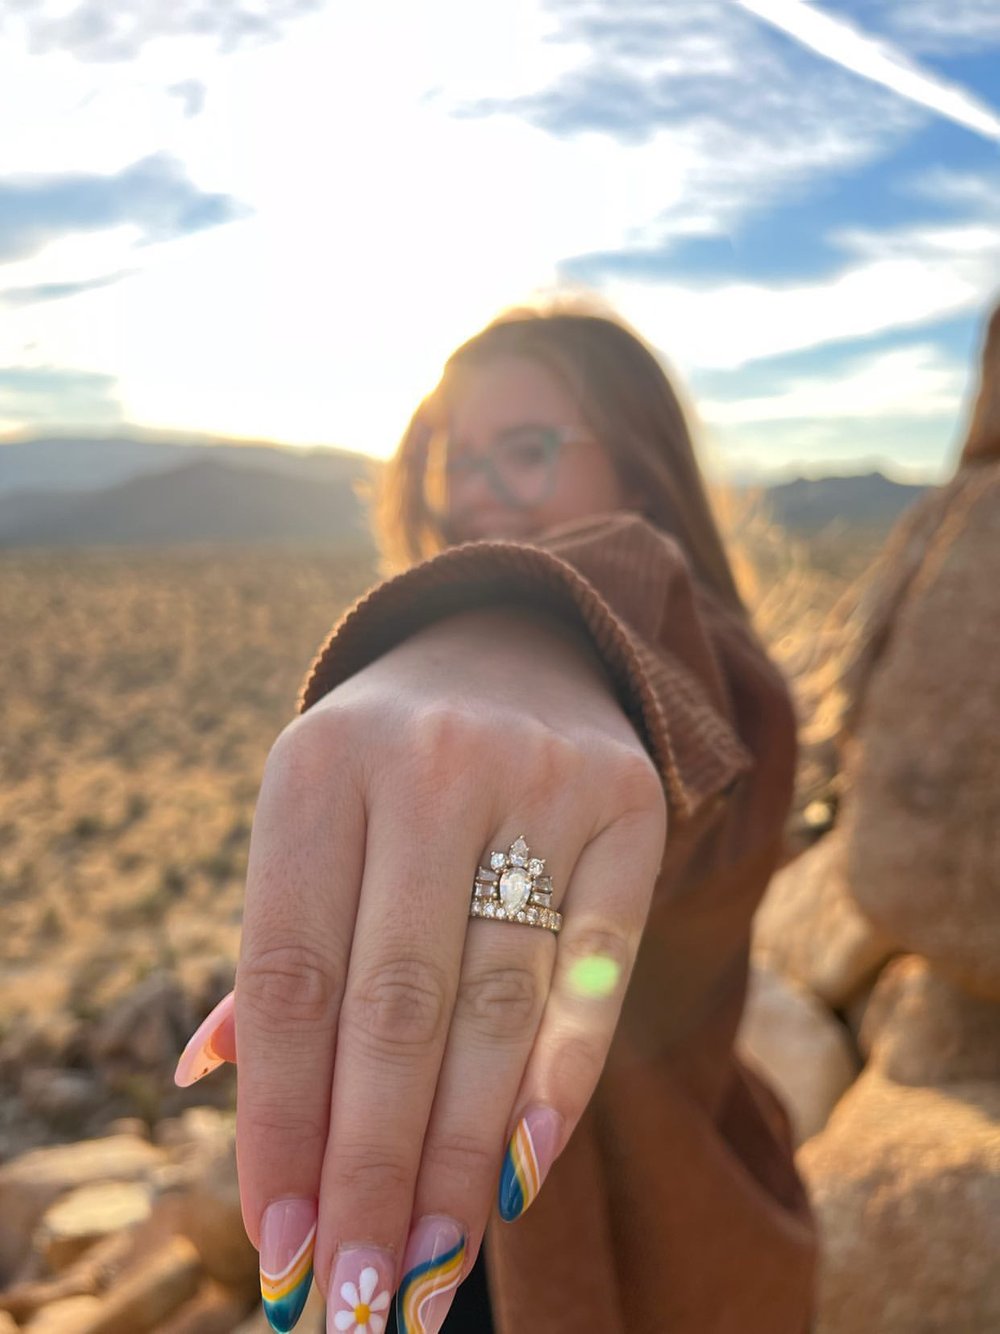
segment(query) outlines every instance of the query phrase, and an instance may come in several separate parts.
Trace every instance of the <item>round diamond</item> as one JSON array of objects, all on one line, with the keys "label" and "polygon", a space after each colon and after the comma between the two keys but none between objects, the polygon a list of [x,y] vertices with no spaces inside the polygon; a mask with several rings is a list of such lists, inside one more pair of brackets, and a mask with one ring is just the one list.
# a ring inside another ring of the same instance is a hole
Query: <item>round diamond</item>
[{"label": "round diamond", "polygon": [[506,862],[506,855],[502,852],[493,851],[490,857],[490,864],[493,870],[502,870]]},{"label": "round diamond", "polygon": [[487,902],[482,910],[487,917],[493,917],[495,913],[495,908],[493,903]]},{"label": "round diamond", "polygon": [[545,864],[543,859],[535,858],[531,858],[528,862],[527,870],[532,877],[537,877],[542,873]]}]

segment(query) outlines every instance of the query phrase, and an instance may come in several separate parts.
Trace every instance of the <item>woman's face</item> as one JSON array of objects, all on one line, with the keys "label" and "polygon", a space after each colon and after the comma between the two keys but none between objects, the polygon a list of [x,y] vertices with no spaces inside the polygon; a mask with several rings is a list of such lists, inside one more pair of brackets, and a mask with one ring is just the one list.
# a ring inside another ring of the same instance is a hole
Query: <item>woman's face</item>
[{"label": "woman's face", "polygon": [[456,542],[488,538],[528,538],[553,525],[626,507],[628,502],[608,452],[594,436],[566,385],[542,364],[520,356],[499,355],[482,365],[462,370],[451,401],[446,443],[445,517],[449,540]]}]

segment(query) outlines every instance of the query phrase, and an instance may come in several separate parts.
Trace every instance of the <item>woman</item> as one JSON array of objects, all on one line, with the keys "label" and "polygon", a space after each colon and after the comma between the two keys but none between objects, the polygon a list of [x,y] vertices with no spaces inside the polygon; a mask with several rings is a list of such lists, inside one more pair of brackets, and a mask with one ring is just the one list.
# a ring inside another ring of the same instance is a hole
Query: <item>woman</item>
[{"label": "woman", "polygon": [[[290,1329],[308,1290],[310,1264],[328,1296],[328,1330],[383,1331],[394,1290],[399,1331],[438,1331],[465,1277],[446,1331],[802,1334],[809,1326],[817,1240],[780,1103],[731,1053],[745,995],[750,917],[780,856],[797,749],[788,689],[751,629],[714,524],[680,405],[651,350],[621,321],[590,308],[509,310],[457,350],[411,422],[385,478],[378,514],[386,551],[411,568],[379,585],[340,622],[315,661],[294,720],[269,755],[254,824],[236,1005],[239,1065],[238,1153],[245,1224],[260,1249],[265,1306],[276,1330]],[[188,1044],[186,1078],[230,1053],[233,1018],[224,1006]],[[486,1226],[487,1300],[476,1261]]]}]

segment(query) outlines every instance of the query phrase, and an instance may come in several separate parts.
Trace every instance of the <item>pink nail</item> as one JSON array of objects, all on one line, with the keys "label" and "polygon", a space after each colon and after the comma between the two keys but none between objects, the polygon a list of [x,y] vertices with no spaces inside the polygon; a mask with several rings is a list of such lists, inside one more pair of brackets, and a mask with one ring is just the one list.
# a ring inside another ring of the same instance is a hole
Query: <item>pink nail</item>
[{"label": "pink nail", "polygon": [[234,1006],[234,993],[230,992],[209,1014],[188,1041],[178,1062],[174,1076],[175,1083],[181,1087],[189,1087],[234,1056],[235,1031],[233,1010]]},{"label": "pink nail", "polygon": [[461,1227],[452,1219],[442,1216],[424,1216],[413,1227],[404,1255],[402,1280],[396,1297],[396,1315],[399,1334],[437,1334],[453,1301],[454,1293],[462,1277],[466,1252],[466,1237]]},{"label": "pink nail", "polygon": [[285,1334],[293,1328],[302,1313],[311,1286],[313,1254],[317,1217],[317,1207],[314,1199],[290,1198],[272,1202],[265,1210],[261,1220],[260,1237],[260,1280],[264,1311],[272,1328],[280,1334]]},{"label": "pink nail", "polygon": [[563,1117],[551,1107],[537,1106],[527,1110],[518,1122],[509,1141],[502,1165],[498,1197],[499,1212],[505,1221],[512,1222],[522,1214],[535,1199],[556,1155],[562,1132]]},{"label": "pink nail", "polygon": [[344,1246],[338,1251],[329,1288],[326,1326],[328,1334],[382,1334],[386,1324],[394,1285],[395,1268],[391,1254],[387,1251],[367,1246]]}]

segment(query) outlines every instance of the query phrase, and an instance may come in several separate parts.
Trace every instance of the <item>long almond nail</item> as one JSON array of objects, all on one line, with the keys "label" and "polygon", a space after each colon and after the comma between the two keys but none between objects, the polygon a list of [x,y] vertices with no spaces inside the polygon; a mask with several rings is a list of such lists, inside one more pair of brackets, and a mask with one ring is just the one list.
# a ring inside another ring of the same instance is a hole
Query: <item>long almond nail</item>
[{"label": "long almond nail", "polygon": [[219,1049],[220,1037],[224,1037],[224,1046],[231,1049],[233,1044],[231,1033],[233,1022],[234,993],[230,992],[209,1014],[188,1041],[178,1062],[174,1076],[175,1083],[181,1087],[189,1087],[224,1063],[229,1058]]},{"label": "long almond nail", "polygon": [[391,1254],[387,1251],[367,1246],[344,1246],[338,1251],[329,1288],[326,1327],[328,1334],[381,1334],[385,1327],[394,1284],[395,1267]]},{"label": "long almond nail", "polygon": [[315,1201],[301,1198],[273,1201],[265,1210],[261,1221],[260,1240],[260,1283],[264,1310],[271,1327],[280,1334],[285,1334],[293,1329],[304,1308],[312,1280],[313,1252],[316,1232],[317,1208]]},{"label": "long almond nail", "polygon": [[512,1222],[525,1212],[536,1197],[555,1157],[562,1130],[563,1118],[553,1108],[539,1106],[527,1110],[518,1122],[508,1144],[502,1165],[498,1196],[499,1213],[505,1221]]},{"label": "long almond nail", "polygon": [[399,1334],[437,1334],[452,1303],[454,1292],[462,1276],[466,1251],[466,1238],[462,1228],[449,1217],[429,1215],[420,1219],[413,1228],[404,1255],[402,1280],[396,1297],[396,1315]]}]

